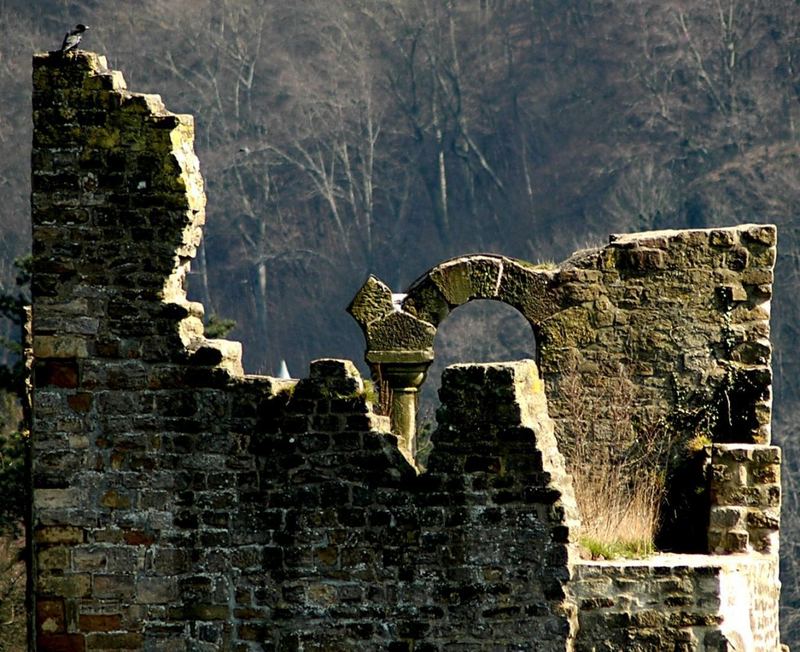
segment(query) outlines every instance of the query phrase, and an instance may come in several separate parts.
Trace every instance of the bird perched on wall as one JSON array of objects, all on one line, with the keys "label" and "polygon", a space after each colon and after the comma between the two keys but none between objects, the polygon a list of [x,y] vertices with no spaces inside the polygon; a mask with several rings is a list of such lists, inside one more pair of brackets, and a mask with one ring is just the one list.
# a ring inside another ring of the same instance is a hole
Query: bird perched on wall
[{"label": "bird perched on wall", "polygon": [[84,32],[90,27],[82,24],[77,24],[75,28],[66,34],[63,41],[61,49],[62,54],[70,51],[76,49],[80,42]]}]

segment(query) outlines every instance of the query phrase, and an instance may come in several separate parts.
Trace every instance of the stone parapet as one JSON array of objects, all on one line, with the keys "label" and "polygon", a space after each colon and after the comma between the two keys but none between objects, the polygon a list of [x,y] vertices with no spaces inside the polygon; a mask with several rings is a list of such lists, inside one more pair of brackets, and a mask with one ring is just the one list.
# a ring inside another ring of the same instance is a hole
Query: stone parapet
[{"label": "stone parapet", "polygon": [[708,536],[709,551],[716,554],[756,552],[777,555],[780,521],[781,492],[780,475],[781,452],[779,448],[772,446],[727,444],[716,444],[711,447],[710,488],[710,514]]},{"label": "stone parapet", "polygon": [[663,555],[642,560],[581,562],[575,565],[571,591],[578,605],[579,631],[575,646],[576,652],[595,652],[599,650],[639,650],[643,652],[659,652],[670,650],[729,652],[779,652],[778,621],[779,588],[777,558],[767,556],[723,557],[696,555]]}]

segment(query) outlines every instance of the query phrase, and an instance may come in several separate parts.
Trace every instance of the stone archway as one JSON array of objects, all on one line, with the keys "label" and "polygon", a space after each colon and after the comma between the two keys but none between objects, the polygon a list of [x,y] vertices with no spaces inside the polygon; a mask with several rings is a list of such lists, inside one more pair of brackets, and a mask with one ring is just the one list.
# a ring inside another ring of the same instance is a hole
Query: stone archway
[{"label": "stone archway", "polygon": [[392,394],[391,407],[392,431],[398,436],[400,449],[412,461],[416,453],[415,439],[417,394],[426,377],[427,371],[434,358],[434,341],[438,325],[456,308],[470,301],[484,299],[499,301],[517,309],[529,323],[536,338],[541,322],[560,309],[550,290],[558,269],[552,266],[536,265],[523,261],[493,254],[473,254],[448,260],[430,269],[412,284],[405,294],[395,294],[375,276],[370,276],[347,309],[361,327],[367,343],[365,358],[377,377],[387,382]]},{"label": "stone archway", "polygon": [[436,326],[455,308],[475,299],[488,299],[500,301],[517,309],[534,328],[557,309],[549,290],[557,271],[555,266],[535,264],[494,254],[473,254],[452,259],[435,266],[410,285],[402,304],[403,310]]}]

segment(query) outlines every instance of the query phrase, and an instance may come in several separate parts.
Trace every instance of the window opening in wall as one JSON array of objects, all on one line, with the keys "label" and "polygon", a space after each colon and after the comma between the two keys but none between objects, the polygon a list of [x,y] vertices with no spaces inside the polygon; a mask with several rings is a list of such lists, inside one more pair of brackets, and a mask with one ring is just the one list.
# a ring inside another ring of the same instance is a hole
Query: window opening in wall
[{"label": "window opening in wall", "polygon": [[443,370],[452,364],[470,362],[501,362],[536,358],[536,345],[531,326],[518,310],[504,303],[491,300],[475,300],[454,309],[438,327],[434,345],[435,357],[420,392],[417,423],[418,460],[424,465],[431,448],[430,437],[436,426],[436,410],[439,405],[438,394]]}]

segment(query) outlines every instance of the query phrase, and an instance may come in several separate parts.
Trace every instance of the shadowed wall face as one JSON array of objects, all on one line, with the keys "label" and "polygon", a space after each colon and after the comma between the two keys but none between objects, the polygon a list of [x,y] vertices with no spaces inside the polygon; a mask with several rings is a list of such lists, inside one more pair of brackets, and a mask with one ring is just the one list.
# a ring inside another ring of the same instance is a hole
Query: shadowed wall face
[{"label": "shadowed wall face", "polygon": [[[530,361],[492,365],[461,365],[447,369],[443,389],[443,409],[427,473],[417,476],[398,451],[391,435],[334,428],[337,414],[324,411],[348,403],[321,372],[321,363],[313,363],[311,379],[300,381],[278,417],[278,432],[261,432],[257,446],[263,499],[257,516],[267,526],[270,539],[257,592],[262,592],[273,617],[261,627],[264,636],[299,649],[316,646],[332,649],[409,649],[416,644],[439,648],[448,645],[482,646],[493,645],[522,649],[563,650],[574,634],[575,610],[567,600],[572,529],[577,520],[570,485],[557,452],[535,364]],[[319,426],[287,429],[288,423],[305,422],[310,411]],[[341,379],[355,384],[356,376]]]}]

